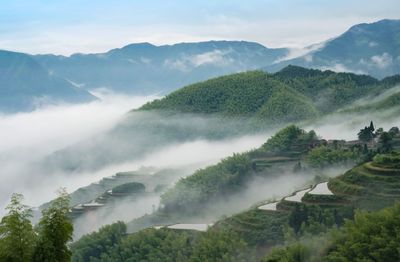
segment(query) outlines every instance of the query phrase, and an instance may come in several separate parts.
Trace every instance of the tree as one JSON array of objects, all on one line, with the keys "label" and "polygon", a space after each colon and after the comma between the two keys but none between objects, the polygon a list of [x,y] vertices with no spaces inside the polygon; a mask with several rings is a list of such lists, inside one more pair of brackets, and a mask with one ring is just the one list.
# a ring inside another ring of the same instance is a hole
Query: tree
[{"label": "tree", "polygon": [[71,253],[67,245],[69,241],[72,241],[73,226],[69,217],[69,197],[65,189],[60,189],[58,198],[53,201],[50,207],[42,212],[42,217],[39,223],[38,229],[39,233],[38,242],[35,248],[33,260],[39,262],[66,262],[71,260]]},{"label": "tree", "polygon": [[391,136],[395,136],[399,134],[400,132],[399,128],[397,127],[392,127],[391,129],[390,127],[389,133]]},{"label": "tree", "polygon": [[337,236],[334,236],[332,244],[325,259],[321,261],[400,261],[400,255],[399,248],[400,238],[399,234],[400,230],[400,204],[397,204],[393,207],[384,209],[378,212],[371,213],[365,212],[357,212],[354,221],[347,221],[344,227]]},{"label": "tree", "polygon": [[392,148],[392,140],[393,140],[391,135],[387,132],[384,132],[380,135],[379,139],[380,149],[384,152],[389,152]]},{"label": "tree", "polygon": [[253,261],[251,252],[249,252],[247,244],[244,240],[242,240],[238,234],[233,231],[225,230],[220,231],[208,230],[198,239],[194,247],[192,256],[189,261],[194,262],[212,262],[216,261],[220,262],[237,261]]},{"label": "tree", "polygon": [[8,214],[1,219],[0,226],[0,261],[20,262],[31,261],[31,257],[33,252],[36,237],[30,219],[32,216],[32,210],[27,206],[22,204],[23,196],[20,194],[13,194],[11,198],[11,203],[7,206]]},{"label": "tree", "polygon": [[368,142],[372,140],[373,138],[373,132],[371,128],[372,127],[365,127],[363,130],[362,128],[358,134],[359,141],[360,140],[366,142]]},{"label": "tree", "polygon": [[298,243],[282,248],[276,248],[272,249],[272,250],[268,256],[262,259],[262,262],[301,262],[310,261],[311,253],[312,253],[310,249],[304,245],[300,243]]},{"label": "tree", "polygon": [[375,137],[379,137],[384,131],[382,127],[381,127],[377,129],[376,129],[375,133]]},{"label": "tree", "polygon": [[372,132],[376,131],[375,130],[373,122],[371,120],[369,128],[371,131]]}]

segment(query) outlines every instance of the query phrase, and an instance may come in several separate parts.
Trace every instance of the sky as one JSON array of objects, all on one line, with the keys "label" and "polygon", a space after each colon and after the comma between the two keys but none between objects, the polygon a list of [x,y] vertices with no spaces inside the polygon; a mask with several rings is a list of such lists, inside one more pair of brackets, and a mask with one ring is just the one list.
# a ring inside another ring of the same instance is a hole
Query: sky
[{"label": "sky", "polygon": [[268,47],[285,47],[300,48],[338,36],[354,24],[377,21],[385,18],[400,19],[400,5],[398,0],[276,0],[162,0],[117,0],[1,0],[0,9],[0,49],[12,50],[34,54],[43,53],[51,53],[67,55],[78,52],[87,53],[102,52],[136,42],[149,42],[156,45],[213,40],[242,40],[258,42]]}]

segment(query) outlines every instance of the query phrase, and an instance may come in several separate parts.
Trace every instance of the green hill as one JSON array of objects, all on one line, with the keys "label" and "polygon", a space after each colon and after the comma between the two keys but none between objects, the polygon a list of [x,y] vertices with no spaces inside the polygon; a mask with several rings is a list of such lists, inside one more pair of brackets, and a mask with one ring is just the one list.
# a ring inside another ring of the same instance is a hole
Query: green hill
[{"label": "green hill", "polygon": [[[105,228],[81,239],[73,245],[74,261],[88,261],[101,258],[111,261],[122,254],[124,259],[132,258],[141,259],[162,259],[167,260],[177,256],[182,261],[219,261],[224,254],[232,261],[258,261],[267,254],[271,255],[264,261],[291,261],[283,258],[300,255],[309,259],[321,256],[333,257],[338,255],[335,251],[345,248],[335,236],[339,236],[349,242],[353,241],[348,236],[349,230],[364,230],[361,226],[363,216],[369,219],[382,218],[382,226],[389,227],[398,212],[388,215],[392,211],[370,215],[360,214],[357,209],[374,211],[391,206],[400,199],[400,155],[398,151],[376,154],[377,147],[365,148],[349,143],[327,143],[323,140],[318,140],[314,131],[306,132],[294,126],[289,126],[276,134],[257,150],[227,158],[216,165],[200,170],[180,181],[162,197],[162,208],[154,214],[145,216],[135,221],[136,226],[149,227],[156,225],[166,225],[162,229],[151,228],[127,235],[120,233],[118,225]],[[295,168],[301,162],[300,168],[311,160],[322,159],[332,167],[336,163],[341,163],[350,159],[361,159],[362,152],[367,150],[366,155],[375,154],[373,159],[358,165],[338,177],[329,180],[329,183],[321,183],[310,189],[302,190],[275,202],[274,208],[265,208],[259,204],[229,217],[221,217],[205,232],[186,229],[174,229],[167,226],[180,221],[186,221],[192,216],[199,218],[219,198],[226,199],[243,189],[248,181],[257,177],[279,175],[290,169],[294,172]],[[394,241],[392,235],[383,235],[375,231],[377,237],[383,237],[389,241]],[[322,184],[326,185],[327,192],[315,191]],[[274,249],[271,254],[271,248],[285,244],[292,243],[282,249]],[[392,244],[389,249],[378,252],[393,252]],[[356,213],[354,225],[344,221],[354,219]],[[105,241],[106,237],[112,238],[112,243]],[[373,244],[375,240],[371,240],[367,245]],[[96,245],[96,250],[88,247]],[[298,199],[294,197],[302,192]],[[338,232],[332,236],[331,231]],[[313,248],[315,252],[309,253]]]},{"label": "green hill", "polygon": [[342,196],[350,200],[356,207],[369,210],[374,210],[393,205],[395,202],[400,200],[400,153],[396,151],[390,154],[377,154],[372,161],[356,167],[348,171],[342,176],[332,179],[329,184],[330,189],[337,195]]},{"label": "green hill", "polygon": [[168,95],[162,99],[151,102],[143,106],[140,110],[147,110],[168,111],[184,113],[213,114],[228,116],[242,116],[253,117],[274,123],[284,123],[310,119],[322,114],[330,113],[345,106],[370,93],[379,93],[399,83],[398,79],[394,77],[390,81],[386,80],[380,81],[369,76],[349,73],[335,73],[331,71],[323,71],[303,68],[295,66],[289,66],[274,74],[270,74],[259,71],[253,71],[224,76],[187,86]]}]

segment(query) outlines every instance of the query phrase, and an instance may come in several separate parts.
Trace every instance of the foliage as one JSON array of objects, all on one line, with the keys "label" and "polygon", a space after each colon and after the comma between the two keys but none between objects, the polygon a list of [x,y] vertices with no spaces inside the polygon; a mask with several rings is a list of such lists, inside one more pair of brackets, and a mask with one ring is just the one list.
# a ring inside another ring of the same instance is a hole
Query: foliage
[{"label": "foliage", "polygon": [[374,137],[374,132],[373,134],[374,129],[370,127],[372,126],[367,127],[367,126],[365,127],[359,131],[358,136],[359,140],[366,142],[367,142],[371,141]]},{"label": "foliage", "polygon": [[[311,119],[319,115],[327,114],[351,103],[369,93],[375,94],[394,86],[395,83],[388,81],[379,81],[373,78],[349,73],[335,73],[331,71],[324,71],[309,69],[293,66],[289,66],[272,75],[261,71],[252,71],[224,76],[187,86],[174,92],[161,99],[146,104],[139,110],[151,110],[170,111],[184,113],[211,114],[220,114],[226,116],[249,116],[268,123],[283,123],[294,122],[306,119]],[[395,100],[390,105],[397,105]]]},{"label": "foliage", "polygon": [[284,227],[288,222],[288,214],[285,212],[267,212],[263,210],[255,209],[251,209],[251,210],[240,213],[225,219],[219,222],[216,227],[219,228],[236,232],[243,240],[247,242],[249,246],[256,247],[269,247],[284,242]]},{"label": "foliage", "polygon": [[22,204],[23,196],[20,194],[13,194],[11,198],[11,203],[7,206],[8,214],[1,219],[0,226],[0,261],[20,262],[31,261],[33,251],[36,239],[36,236],[31,224],[30,220],[32,216],[32,212],[30,208]]},{"label": "foliage", "polygon": [[258,117],[262,119],[267,119],[273,122],[295,122],[301,120],[307,119],[314,118],[318,116],[318,112],[313,105],[310,99],[297,92],[293,90],[281,88],[274,93],[270,98],[260,109],[258,113]]},{"label": "foliage", "polygon": [[314,143],[318,143],[318,139],[314,131],[307,132],[294,125],[291,125],[279,131],[273,136],[260,148],[246,153],[236,154],[223,160],[217,164],[197,171],[192,175],[182,179],[171,189],[164,193],[161,198],[161,202],[164,208],[163,211],[170,212],[178,211],[195,214],[203,210],[208,203],[212,203],[216,199],[237,192],[244,188],[249,180],[258,174],[257,166],[254,161],[257,157],[268,153],[277,154],[301,154],[308,151]]},{"label": "foliage", "polygon": [[237,234],[232,231],[228,231],[208,230],[207,232],[200,236],[201,237],[197,240],[193,249],[193,253],[190,259],[191,262],[220,262],[241,261],[245,262],[247,261],[251,261],[251,254],[248,254],[247,245]]},{"label": "foliage", "polygon": [[342,206],[341,205],[337,206],[327,207],[322,205],[314,205],[296,204],[294,209],[291,212],[289,218],[289,224],[297,236],[308,234],[316,235],[325,232],[329,229],[339,227],[343,225],[345,219],[353,219],[354,214],[354,210],[352,207]]},{"label": "foliage", "polygon": [[393,147],[392,144],[392,139],[393,141],[392,135],[388,132],[382,132],[379,137],[379,149],[383,152],[389,152],[391,151]]},{"label": "foliage", "polygon": [[311,250],[307,247],[306,246],[301,244],[302,243],[298,243],[291,245],[284,248],[274,248],[269,255],[262,260],[262,262],[308,262],[311,255]]},{"label": "foliage", "polygon": [[251,175],[252,169],[252,165],[249,157],[245,154],[234,154],[234,155],[223,160],[215,166],[211,166],[197,171],[192,175],[180,180],[174,187],[162,195],[161,202],[167,211],[178,211],[176,210],[195,212],[201,205],[218,196],[221,196],[230,192],[234,192],[243,186],[243,182]]},{"label": "foliage", "polygon": [[141,108],[144,110],[171,110],[188,113],[223,113],[232,115],[241,114],[249,114],[257,111],[271,95],[276,86],[281,87],[280,83],[276,81],[267,81],[268,75],[261,71],[248,72],[219,77],[185,87],[168,95],[163,99],[148,103]]},{"label": "foliage", "polygon": [[76,262],[81,262],[92,261],[98,259],[100,259],[102,254],[109,251],[117,245],[122,238],[126,233],[126,225],[122,222],[118,222],[111,225],[105,226],[99,229],[99,231],[84,236],[77,241],[71,244],[71,248],[72,256],[71,261]]},{"label": "foliage", "polygon": [[373,162],[377,165],[380,165],[385,167],[396,168],[400,169],[400,151],[393,151],[389,154],[378,154],[373,158]]},{"label": "foliage", "polygon": [[140,193],[144,192],[145,191],[145,187],[142,183],[134,182],[130,182],[132,183],[127,183],[117,186],[112,189],[112,193],[121,194]]},{"label": "foliage", "polygon": [[278,152],[283,151],[287,151],[296,147],[303,150],[309,147],[309,143],[314,140],[317,140],[317,137],[314,131],[307,132],[300,128],[294,125],[291,125],[282,129],[270,138],[268,140],[262,147],[265,150],[277,151]]},{"label": "foliage", "polygon": [[324,261],[400,261],[399,247],[400,239],[400,203],[393,207],[385,209],[375,213],[361,212],[356,213],[354,222],[348,221],[342,231],[342,234],[334,240],[333,246],[326,257]]},{"label": "foliage", "polygon": [[59,262],[70,261],[71,257],[71,252],[67,246],[68,242],[72,240],[73,226],[69,216],[69,197],[65,189],[60,189],[58,198],[51,203],[50,207],[42,212],[42,217],[39,223],[38,230],[39,234],[33,257],[33,261],[42,262],[50,261],[51,262],[55,261]]},{"label": "foliage", "polygon": [[192,247],[196,232],[179,231],[164,229],[158,229],[160,230],[149,228],[151,229],[146,229],[122,239],[118,244],[107,253],[104,253],[99,261],[124,261],[128,262],[141,261],[188,261],[188,259],[192,253]]},{"label": "foliage", "polygon": [[306,157],[306,161],[311,167],[320,168],[326,167],[334,165],[346,165],[351,163],[353,164],[357,162],[357,161],[361,159],[362,152],[361,152],[355,148],[353,149],[333,148],[323,145],[320,146],[313,149],[308,153]]},{"label": "foliage", "polygon": [[252,254],[247,247],[247,245],[237,234],[232,231],[222,230],[210,230],[205,233],[187,230],[155,229],[151,228],[140,231],[137,233],[125,236],[125,225],[121,222],[109,226],[103,227],[99,232],[90,234],[85,236],[71,246],[73,253],[72,261],[82,262],[91,261],[180,261],[246,261]]}]

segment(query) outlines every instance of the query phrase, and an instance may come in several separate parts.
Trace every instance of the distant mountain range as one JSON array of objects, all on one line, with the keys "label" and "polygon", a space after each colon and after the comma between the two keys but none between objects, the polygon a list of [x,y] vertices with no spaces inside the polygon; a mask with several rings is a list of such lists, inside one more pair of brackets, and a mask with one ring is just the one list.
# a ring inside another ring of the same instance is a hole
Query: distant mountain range
[{"label": "distant mountain range", "polygon": [[400,20],[382,20],[377,22],[369,24],[359,24],[352,27],[347,31],[338,37],[321,44],[319,48],[306,54],[296,58],[279,62],[265,67],[264,69],[268,71],[277,71],[289,64],[312,68],[327,69],[343,72],[352,72],[360,74],[367,74],[379,78],[400,73]]},{"label": "distant mountain range", "polygon": [[0,78],[3,83],[0,87],[0,91],[3,95],[0,99],[0,111],[12,111],[31,110],[36,105],[48,101],[85,102],[95,98],[85,91],[97,88],[106,88],[118,92],[133,94],[146,94],[157,93],[166,94],[183,86],[218,76],[256,69],[262,69],[269,72],[276,72],[290,64],[309,68],[326,69],[366,74],[379,78],[400,73],[400,20],[382,20],[374,23],[355,25],[343,34],[326,42],[312,46],[307,53],[292,59],[290,49],[284,48],[272,49],[253,42],[237,41],[215,41],[157,46],[147,43],[133,44],[104,53],[92,54],[74,54],[68,57],[49,54],[33,56],[5,51],[1,51],[0,56],[1,71]]},{"label": "distant mountain range", "polygon": [[86,89],[105,87],[121,92],[148,94],[154,92],[166,93],[188,84],[231,73],[255,69],[268,65],[287,54],[288,50],[284,49],[269,49],[257,43],[238,41],[211,41],[196,43],[183,43],[172,45],[157,46],[147,43],[132,44],[118,49],[111,50],[105,53],[93,54],[75,54],[69,57],[49,55],[39,55],[33,57],[44,66],[55,73],[82,85]]},{"label": "distant mountain range", "polygon": [[67,103],[80,103],[95,100],[96,98],[88,92],[75,86],[63,78],[53,75],[46,69],[38,63],[30,56],[25,54],[6,51],[0,51],[0,112],[6,112],[29,111],[41,105],[45,105],[62,102]]}]

